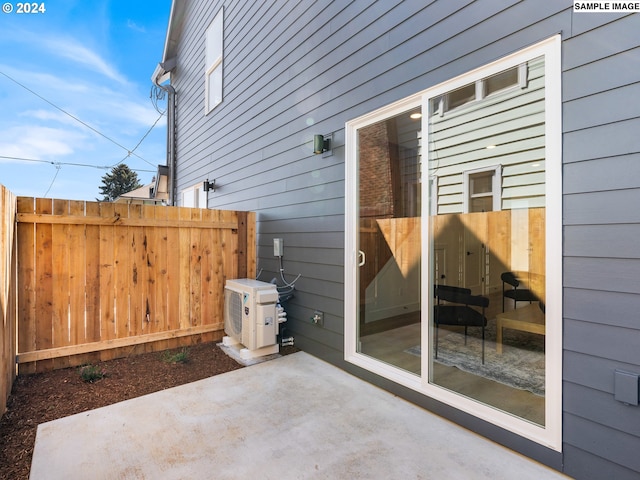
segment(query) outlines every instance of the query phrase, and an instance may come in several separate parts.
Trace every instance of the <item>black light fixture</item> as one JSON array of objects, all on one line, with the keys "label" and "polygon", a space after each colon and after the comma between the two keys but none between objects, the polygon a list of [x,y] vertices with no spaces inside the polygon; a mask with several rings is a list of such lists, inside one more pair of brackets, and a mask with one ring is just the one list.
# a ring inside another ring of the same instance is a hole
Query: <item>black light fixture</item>
[{"label": "black light fixture", "polygon": [[331,141],[329,136],[324,137],[326,136],[319,134],[314,135],[313,150],[314,154],[320,154],[329,151],[331,147]]},{"label": "black light fixture", "polygon": [[203,183],[203,190],[206,192],[212,191],[215,192],[215,178],[211,183],[207,178]]}]

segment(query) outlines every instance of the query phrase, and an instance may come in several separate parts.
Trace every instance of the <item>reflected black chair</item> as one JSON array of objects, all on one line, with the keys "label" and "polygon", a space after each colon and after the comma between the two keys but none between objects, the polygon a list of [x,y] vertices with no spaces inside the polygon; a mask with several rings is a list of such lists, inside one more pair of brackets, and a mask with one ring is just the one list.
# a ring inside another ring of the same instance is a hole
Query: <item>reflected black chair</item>
[{"label": "reflected black chair", "polygon": [[[502,311],[505,312],[505,297],[508,298],[513,299],[514,303],[514,310],[517,306],[517,302],[526,301],[530,303],[538,300],[534,294],[529,289],[517,288],[520,286],[520,282],[512,272],[505,272],[501,274],[503,296],[502,301]],[[510,286],[510,288],[506,288],[506,284]]]},{"label": "reflected black chair", "polygon": [[[489,304],[489,298],[478,295],[477,296],[471,295],[471,289],[442,285],[437,285],[434,291],[434,295],[437,299],[437,303],[434,307],[435,339],[435,359],[438,355],[438,331],[440,325],[457,326],[463,326],[465,335],[465,346],[467,341],[467,331],[468,327],[480,327],[482,330],[482,364],[484,364],[485,350],[485,329],[487,322],[485,311]],[[448,302],[444,304],[441,302]]]}]

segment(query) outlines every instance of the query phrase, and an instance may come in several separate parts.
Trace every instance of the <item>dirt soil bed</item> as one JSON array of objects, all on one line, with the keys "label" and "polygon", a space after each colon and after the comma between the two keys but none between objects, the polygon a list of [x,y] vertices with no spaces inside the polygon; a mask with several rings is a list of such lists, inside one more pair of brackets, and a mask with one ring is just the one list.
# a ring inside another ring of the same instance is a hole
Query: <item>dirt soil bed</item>
[{"label": "dirt soil bed", "polygon": [[[186,347],[187,362],[172,363],[173,356],[183,349],[143,354],[104,362],[95,365],[107,376],[92,383],[85,382],[76,367],[39,374],[19,376],[14,383],[11,395],[8,401],[7,410],[0,421],[0,479],[28,480],[36,433],[38,424],[195,381],[244,367],[225,354],[213,343],[205,343]],[[280,354],[287,354],[298,350],[293,347],[281,347]]]}]

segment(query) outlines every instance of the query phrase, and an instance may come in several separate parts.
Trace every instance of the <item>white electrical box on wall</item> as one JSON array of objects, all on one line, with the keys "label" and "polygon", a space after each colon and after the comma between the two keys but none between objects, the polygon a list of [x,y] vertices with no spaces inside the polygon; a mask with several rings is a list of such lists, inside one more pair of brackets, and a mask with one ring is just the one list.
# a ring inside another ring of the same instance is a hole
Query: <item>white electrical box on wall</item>
[{"label": "white electrical box on wall", "polygon": [[283,239],[281,238],[274,238],[273,240],[274,252],[274,256],[278,257],[282,257],[283,255]]}]

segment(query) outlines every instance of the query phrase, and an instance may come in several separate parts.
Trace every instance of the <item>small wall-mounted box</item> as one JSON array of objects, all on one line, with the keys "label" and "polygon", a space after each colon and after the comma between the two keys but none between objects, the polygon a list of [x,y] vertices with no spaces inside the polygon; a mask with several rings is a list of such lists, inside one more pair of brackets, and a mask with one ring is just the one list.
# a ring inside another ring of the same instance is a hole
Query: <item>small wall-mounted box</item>
[{"label": "small wall-mounted box", "polygon": [[273,241],[274,252],[274,256],[278,257],[282,257],[283,255],[283,239],[281,238],[274,238]]},{"label": "small wall-mounted box", "polygon": [[638,374],[616,370],[614,374],[614,396],[615,400],[625,403],[625,404],[637,406],[638,405],[639,395],[640,375]]}]

